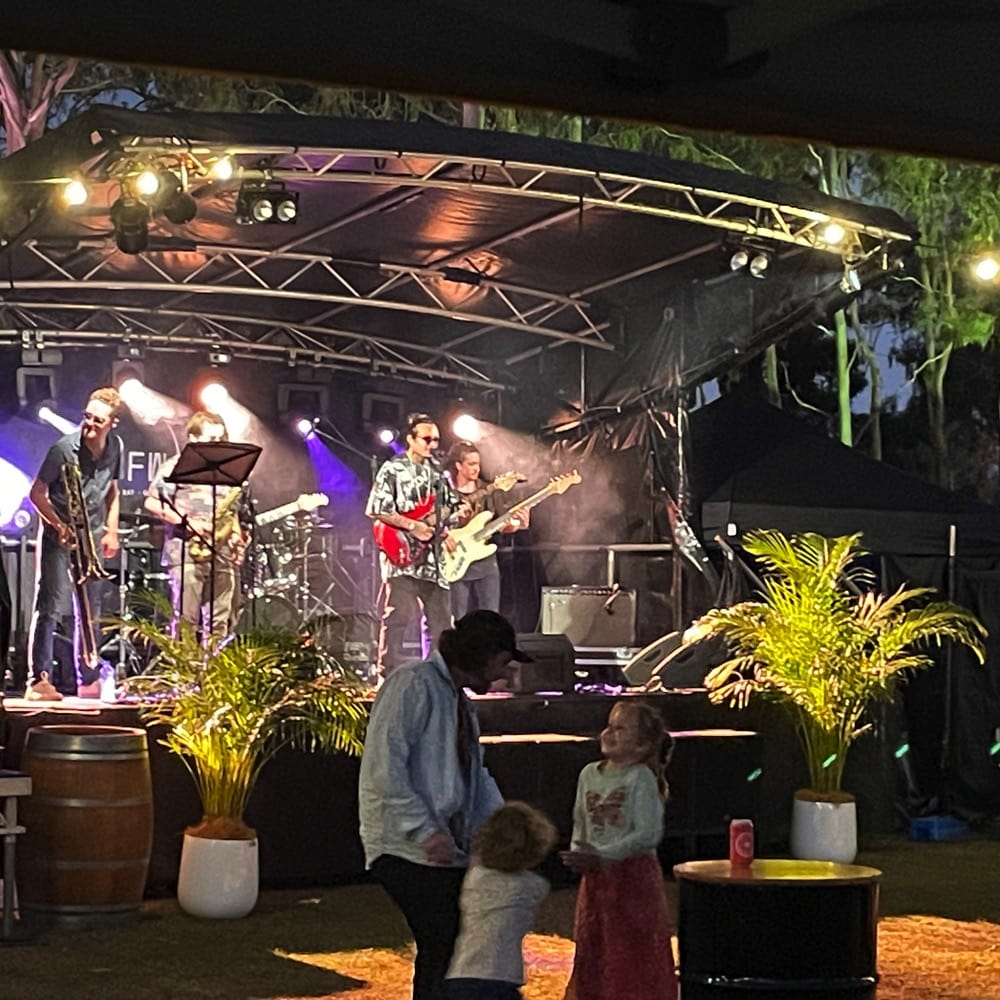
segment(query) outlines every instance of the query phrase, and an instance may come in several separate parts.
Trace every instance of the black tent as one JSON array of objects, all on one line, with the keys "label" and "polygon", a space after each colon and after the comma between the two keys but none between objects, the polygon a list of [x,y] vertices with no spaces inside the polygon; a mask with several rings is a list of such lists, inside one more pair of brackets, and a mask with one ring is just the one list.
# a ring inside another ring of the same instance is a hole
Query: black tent
[{"label": "black tent", "polygon": [[900,748],[909,740],[913,770],[927,810],[947,807],[971,816],[1000,815],[1000,773],[996,767],[997,729],[1000,724],[1000,509],[944,490],[814,432],[804,423],[772,407],[724,397],[690,414],[690,483],[707,549],[718,536],[733,546],[751,529],[775,528],[787,533],[813,531],[830,536],[862,532],[862,544],[877,557],[886,588],[903,584],[932,587],[974,611],[989,629],[986,667],[980,667],[964,650],[947,648],[935,653],[940,665],[912,678],[905,691],[905,718],[891,720]]}]

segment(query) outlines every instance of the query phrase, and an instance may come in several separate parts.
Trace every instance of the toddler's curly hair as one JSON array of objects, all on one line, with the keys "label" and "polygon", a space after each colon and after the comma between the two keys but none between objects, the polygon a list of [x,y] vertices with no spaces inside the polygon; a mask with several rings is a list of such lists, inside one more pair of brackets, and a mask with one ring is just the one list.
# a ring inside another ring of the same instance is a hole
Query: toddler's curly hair
[{"label": "toddler's curly hair", "polygon": [[558,839],[555,826],[543,813],[524,802],[512,801],[497,809],[480,828],[474,839],[474,849],[484,867],[506,872],[513,872],[535,868],[549,854]]}]

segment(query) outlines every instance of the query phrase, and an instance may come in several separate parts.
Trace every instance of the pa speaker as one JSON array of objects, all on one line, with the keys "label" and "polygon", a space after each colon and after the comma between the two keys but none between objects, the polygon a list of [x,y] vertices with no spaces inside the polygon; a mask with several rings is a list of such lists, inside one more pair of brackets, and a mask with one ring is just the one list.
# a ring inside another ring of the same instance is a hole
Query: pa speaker
[{"label": "pa speaker", "polygon": [[555,635],[539,633],[529,633],[517,635],[518,647],[534,659],[531,663],[511,662],[515,669],[508,689],[518,693],[532,693],[542,691],[572,692],[574,688],[575,652],[573,644],[564,634]]},{"label": "pa speaker", "polygon": [[678,648],[681,642],[681,633],[676,630],[660,637],[636,653],[622,668],[624,674],[629,683],[634,686],[645,685],[655,673],[660,663]]}]

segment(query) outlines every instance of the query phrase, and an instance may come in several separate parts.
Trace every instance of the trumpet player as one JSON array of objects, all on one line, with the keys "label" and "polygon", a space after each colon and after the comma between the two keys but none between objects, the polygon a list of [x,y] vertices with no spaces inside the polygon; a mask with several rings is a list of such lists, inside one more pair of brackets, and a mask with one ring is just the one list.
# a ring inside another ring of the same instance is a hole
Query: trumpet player
[{"label": "trumpet player", "polygon": [[[105,559],[115,558],[119,549],[119,481],[124,450],[121,438],[113,433],[122,404],[116,389],[105,387],[94,390],[87,399],[79,429],[60,438],[49,450],[28,495],[40,517],[40,537],[36,552],[38,576],[29,647],[31,679],[25,696],[30,700],[57,701],[65,694],[98,697],[99,664],[93,654],[100,644],[95,624],[100,614],[100,579],[74,580],[72,549],[80,550],[85,533],[91,550]],[[85,509],[74,519],[66,482],[78,482]],[[68,655],[54,656],[55,636],[59,630],[74,647],[72,663]],[[79,470],[79,479],[67,477],[66,469]]]},{"label": "trumpet player", "polygon": [[[163,549],[163,563],[170,577],[175,620],[181,618],[219,639],[228,633],[239,591],[239,569],[251,536],[239,521],[240,490],[233,487],[216,487],[215,502],[216,521],[213,526],[213,487],[205,485],[174,485],[164,481],[176,465],[177,457],[165,461],[146,491],[144,507],[167,524],[167,536]],[[187,423],[187,441],[192,442],[216,442],[229,440],[223,417],[205,410],[194,412]]]}]

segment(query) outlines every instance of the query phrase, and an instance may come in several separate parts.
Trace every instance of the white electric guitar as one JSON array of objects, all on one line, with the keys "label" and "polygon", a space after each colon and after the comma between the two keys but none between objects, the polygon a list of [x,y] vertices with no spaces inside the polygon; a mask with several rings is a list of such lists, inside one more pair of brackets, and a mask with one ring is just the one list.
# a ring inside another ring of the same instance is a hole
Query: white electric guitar
[{"label": "white electric guitar", "polygon": [[301,494],[296,500],[278,507],[256,514],[253,522],[258,526],[265,526],[299,512],[310,512],[328,504],[330,498],[324,493]]},{"label": "white electric guitar", "polygon": [[449,529],[449,537],[456,543],[450,552],[444,546],[440,555],[441,574],[451,583],[460,580],[472,564],[493,554],[497,549],[497,545],[488,541],[493,534],[514,519],[519,512],[529,510],[549,496],[564,493],[572,486],[581,482],[581,475],[575,470],[552,479],[547,486],[526,499],[516,504],[503,515],[491,518],[491,511],[483,511],[475,515],[465,526]]}]

